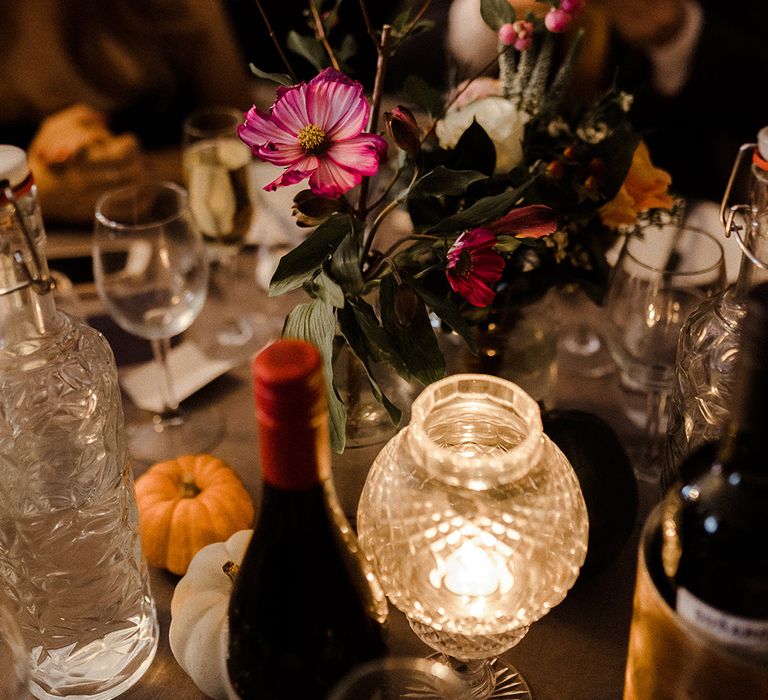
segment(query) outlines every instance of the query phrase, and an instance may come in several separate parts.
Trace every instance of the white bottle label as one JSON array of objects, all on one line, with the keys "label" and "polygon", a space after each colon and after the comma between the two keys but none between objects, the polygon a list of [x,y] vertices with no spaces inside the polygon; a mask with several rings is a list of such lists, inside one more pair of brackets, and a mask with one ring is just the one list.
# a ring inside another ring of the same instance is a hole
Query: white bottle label
[{"label": "white bottle label", "polygon": [[705,603],[683,588],[678,588],[677,593],[676,608],[679,615],[698,629],[721,643],[747,651],[760,654],[768,653],[768,620],[760,620],[741,617],[725,613]]}]

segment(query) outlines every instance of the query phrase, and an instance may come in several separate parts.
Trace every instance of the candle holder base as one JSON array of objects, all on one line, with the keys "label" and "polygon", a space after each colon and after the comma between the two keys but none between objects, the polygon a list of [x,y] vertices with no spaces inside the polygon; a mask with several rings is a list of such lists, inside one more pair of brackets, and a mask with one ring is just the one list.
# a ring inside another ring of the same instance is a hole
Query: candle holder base
[{"label": "candle holder base", "polygon": [[[516,668],[497,658],[492,658],[488,662],[491,673],[489,688],[479,688],[472,696],[473,700],[532,700],[532,694],[526,681]],[[448,664],[461,676],[466,676],[468,672],[462,669],[462,662],[458,660],[444,655],[439,652],[428,657],[429,660],[433,660]]]}]

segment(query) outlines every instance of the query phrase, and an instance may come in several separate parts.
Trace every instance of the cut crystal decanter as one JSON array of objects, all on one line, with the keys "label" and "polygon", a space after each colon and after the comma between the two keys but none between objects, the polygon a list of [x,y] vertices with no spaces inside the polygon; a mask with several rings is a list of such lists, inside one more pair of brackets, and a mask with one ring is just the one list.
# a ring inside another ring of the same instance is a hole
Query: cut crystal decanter
[{"label": "cut crystal decanter", "polygon": [[158,640],[156,613],[138,535],[138,516],[123,427],[122,407],[113,355],[104,337],[84,323],[56,310],[44,251],[45,235],[35,190],[24,151],[12,146],[0,146],[0,580],[16,610],[31,660],[31,692],[40,699],[70,696],[103,700],[121,694],[141,677],[153,659]]}]

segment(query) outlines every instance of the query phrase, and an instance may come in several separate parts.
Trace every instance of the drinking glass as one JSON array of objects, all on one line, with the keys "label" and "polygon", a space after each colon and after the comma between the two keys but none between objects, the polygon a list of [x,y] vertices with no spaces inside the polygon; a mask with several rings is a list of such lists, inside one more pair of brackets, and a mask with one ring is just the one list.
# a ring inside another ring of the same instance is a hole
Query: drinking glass
[{"label": "drinking glass", "polygon": [[[252,226],[254,207],[257,196],[251,170],[252,158],[250,149],[238,136],[236,127],[244,121],[243,112],[231,107],[203,107],[187,116],[182,126],[182,173],[188,191],[192,213],[206,245],[212,267],[211,294],[219,296],[227,308],[237,306],[227,302],[237,271],[238,255]],[[223,319],[213,334],[217,341],[223,347],[242,347],[254,339],[257,329],[264,325],[265,319],[259,315],[246,315],[225,311]]]},{"label": "drinking glass", "polygon": [[243,112],[227,107],[202,108],[189,115],[182,125],[182,169],[184,181],[189,193],[190,208],[210,254],[212,263],[233,269],[235,257],[242,247],[251,225],[253,212],[253,196],[250,169],[252,158],[249,147],[238,138],[237,126],[244,121]]},{"label": "drinking glass", "polygon": [[432,660],[415,657],[388,657],[365,663],[355,668],[337,684],[328,696],[328,700],[398,700],[405,698],[428,700],[465,700],[468,696],[469,688],[448,665]]},{"label": "drinking glass", "polygon": [[711,234],[696,228],[670,224],[646,226],[627,239],[611,275],[605,303],[606,340],[619,370],[627,416],[643,428],[640,450],[633,455],[636,476],[647,481],[658,481],[663,453],[663,433],[666,427],[667,401],[673,384],[677,346],[681,329],[690,314],[703,301],[723,288],[726,278],[722,246]]},{"label": "drinking glass", "polygon": [[99,297],[114,321],[124,330],[150,341],[158,370],[157,385],[163,393],[164,409],[149,421],[126,425],[129,451],[136,458],[152,462],[186,453],[206,452],[218,442],[222,435],[221,422],[214,411],[183,414],[175,394],[169,362],[170,339],[188,329],[200,312],[206,299],[209,272],[204,244],[191,216],[186,190],[172,183],[162,183],[133,185],[107,193],[97,202],[93,243],[94,276]]}]

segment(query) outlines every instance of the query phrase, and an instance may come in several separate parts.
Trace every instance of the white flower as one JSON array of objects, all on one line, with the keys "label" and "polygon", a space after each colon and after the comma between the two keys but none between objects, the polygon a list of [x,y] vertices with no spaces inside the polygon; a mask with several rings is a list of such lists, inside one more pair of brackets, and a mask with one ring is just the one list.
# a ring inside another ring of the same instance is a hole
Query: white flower
[{"label": "white flower", "polygon": [[632,106],[634,98],[635,97],[631,94],[623,91],[619,93],[618,97],[620,109],[624,112],[629,112]]},{"label": "white flower", "polygon": [[550,121],[547,126],[547,132],[551,137],[556,138],[564,134],[568,134],[570,132],[570,128],[567,122],[563,118],[558,116]]},{"label": "white flower", "polygon": [[521,111],[510,101],[502,97],[491,96],[481,99],[461,108],[449,110],[445,117],[436,123],[436,133],[441,147],[448,149],[454,148],[465,130],[476,120],[492,141],[496,150],[496,160],[495,173],[506,172],[517,166],[522,161],[523,155],[522,142],[525,124],[532,118],[528,113]]},{"label": "white flower", "polygon": [[577,136],[585,142],[593,145],[602,142],[609,134],[609,126],[604,122],[599,122],[594,125],[590,125],[582,128],[577,129]]}]

